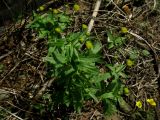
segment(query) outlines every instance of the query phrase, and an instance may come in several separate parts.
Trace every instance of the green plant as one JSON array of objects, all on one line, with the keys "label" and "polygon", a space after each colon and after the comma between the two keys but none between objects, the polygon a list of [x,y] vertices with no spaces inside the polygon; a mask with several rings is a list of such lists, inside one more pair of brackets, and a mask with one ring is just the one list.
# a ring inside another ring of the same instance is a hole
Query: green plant
[{"label": "green plant", "polygon": [[130,108],[129,108],[127,104],[123,99],[121,96],[123,94],[123,90],[124,86],[121,81],[120,79],[122,78],[126,78],[128,77],[124,74],[123,70],[124,72],[125,67],[124,65],[117,64],[113,65],[107,65],[107,66],[110,70],[109,74],[110,74],[111,83],[110,81],[107,86],[102,89],[103,91],[102,95],[100,97],[102,100],[105,106],[105,114],[106,112],[109,116],[110,115],[115,112],[116,112],[117,108],[115,107],[118,105],[123,109],[128,112]]},{"label": "green plant", "polygon": [[150,52],[147,50],[142,50],[142,55],[146,57],[150,55]]},{"label": "green plant", "polygon": [[27,25],[27,28],[31,28],[36,30],[38,33],[39,38],[47,38],[47,36],[49,40],[50,40],[56,36],[57,37],[61,35],[59,33],[64,31],[69,24],[70,23],[70,19],[69,16],[65,15],[65,13],[54,14],[52,11],[49,11],[49,12],[42,15],[36,14],[34,11],[33,15],[34,19],[31,23]]},{"label": "green plant", "polygon": [[123,37],[117,36],[111,33],[112,32],[107,32],[108,38],[108,44],[109,42],[108,48],[110,49],[114,47],[118,47],[123,45],[125,42],[125,38]]},{"label": "green plant", "polygon": [[139,53],[138,49],[131,49],[129,52],[129,58],[132,60],[137,60],[139,57]]},{"label": "green plant", "polygon": [[[50,12],[43,15],[39,15],[35,13],[34,14],[35,19],[28,27],[35,29],[38,33],[39,38],[48,38],[48,55],[44,59],[48,64],[50,76],[55,78],[54,85],[54,92],[45,94],[51,98],[45,97],[44,96],[44,100],[48,99],[50,108],[60,106],[73,107],[78,112],[80,112],[82,107],[85,100],[89,100],[93,99],[94,101],[98,103],[102,101],[104,105],[106,114],[110,114],[116,110],[116,106],[119,100],[122,99],[121,95],[123,92],[123,87],[122,83],[120,79],[127,77],[123,72],[125,65],[107,65],[108,70],[109,72],[102,73],[99,71],[98,64],[102,64],[101,47],[101,43],[95,41],[90,37],[84,32],[80,32],[65,34],[61,35],[70,24],[70,20],[68,16],[64,13],[60,13],[56,14]],[[44,109],[40,105],[39,109]],[[103,80],[107,81],[107,85],[106,82]],[[110,80],[112,82],[108,82]]]}]

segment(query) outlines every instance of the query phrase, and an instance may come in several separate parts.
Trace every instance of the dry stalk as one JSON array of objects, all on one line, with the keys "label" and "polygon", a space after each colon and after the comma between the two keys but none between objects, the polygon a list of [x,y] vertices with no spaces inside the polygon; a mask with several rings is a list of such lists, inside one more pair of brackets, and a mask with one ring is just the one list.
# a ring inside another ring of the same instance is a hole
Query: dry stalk
[{"label": "dry stalk", "polygon": [[87,33],[90,33],[93,27],[94,23],[94,17],[95,19],[97,15],[99,10],[100,6],[102,0],[97,0],[96,4],[95,5],[94,12],[93,10],[92,18],[89,23]]},{"label": "dry stalk", "polygon": [[44,92],[45,92],[47,88],[51,86],[55,79],[55,78],[51,79],[49,81],[45,82],[43,86],[38,92],[35,97],[37,99],[42,96]]},{"label": "dry stalk", "polygon": [[19,120],[23,120],[23,119],[13,113],[12,113],[3,107],[0,106],[0,108],[4,110],[5,111]]}]

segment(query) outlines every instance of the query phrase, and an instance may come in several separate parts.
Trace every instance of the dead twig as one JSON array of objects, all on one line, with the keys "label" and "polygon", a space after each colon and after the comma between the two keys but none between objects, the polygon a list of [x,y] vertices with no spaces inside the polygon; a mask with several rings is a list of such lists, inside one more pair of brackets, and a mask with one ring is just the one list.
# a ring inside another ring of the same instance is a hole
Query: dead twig
[{"label": "dead twig", "polygon": [[51,86],[55,79],[56,78],[53,78],[49,80],[50,81],[45,82],[43,86],[38,92],[35,97],[37,99],[42,96],[44,92],[45,92],[47,88]]},{"label": "dead twig", "polygon": [[24,59],[24,60],[17,62],[15,66],[2,78],[0,82],[0,86],[1,85],[5,78],[11,74],[19,65],[20,63],[25,61],[29,59]]},{"label": "dead twig", "polygon": [[0,106],[1,109],[5,111],[19,120],[25,120],[21,118],[13,113],[12,113],[3,107]]},{"label": "dead twig", "polygon": [[87,33],[90,33],[93,27],[94,23],[94,17],[95,19],[97,15],[99,10],[100,6],[102,0],[97,0],[96,4],[95,5],[94,12],[93,10],[92,18],[89,23]]},{"label": "dead twig", "polygon": [[0,55],[0,60],[4,58],[13,53],[13,51],[11,51],[7,53],[1,56]]}]

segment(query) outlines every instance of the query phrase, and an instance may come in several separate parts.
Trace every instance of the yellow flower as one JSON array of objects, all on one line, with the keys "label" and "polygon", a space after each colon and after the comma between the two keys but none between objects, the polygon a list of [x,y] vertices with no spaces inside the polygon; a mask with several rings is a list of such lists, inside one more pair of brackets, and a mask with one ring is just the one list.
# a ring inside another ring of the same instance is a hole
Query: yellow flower
[{"label": "yellow flower", "polygon": [[82,23],[82,28],[85,29],[89,28],[88,27],[87,25],[83,24]]},{"label": "yellow flower", "polygon": [[137,101],[136,104],[136,105],[138,108],[142,108],[142,102],[141,101]]},{"label": "yellow flower", "polygon": [[53,9],[53,13],[56,14],[58,14],[59,11],[57,9]]},{"label": "yellow flower", "polygon": [[121,32],[123,33],[127,33],[128,31],[129,30],[125,27],[121,27]]},{"label": "yellow flower", "polygon": [[43,11],[45,9],[44,6],[40,6],[39,9],[39,11]]},{"label": "yellow flower", "polygon": [[132,67],[134,65],[134,61],[133,61],[129,59],[127,59],[126,63],[128,67]]},{"label": "yellow flower", "polygon": [[147,102],[152,106],[156,106],[156,101],[155,103],[154,99],[147,99]]},{"label": "yellow flower", "polygon": [[61,33],[61,29],[57,27],[56,29],[55,27],[55,31],[58,33]]},{"label": "yellow flower", "polygon": [[130,92],[128,88],[126,86],[124,89],[124,93],[125,95],[129,95]]},{"label": "yellow flower", "polygon": [[80,6],[76,4],[73,6],[74,10],[75,11],[79,11],[80,7]]},{"label": "yellow flower", "polygon": [[86,41],[86,45],[87,49],[89,49],[93,48],[93,45],[91,41]]}]

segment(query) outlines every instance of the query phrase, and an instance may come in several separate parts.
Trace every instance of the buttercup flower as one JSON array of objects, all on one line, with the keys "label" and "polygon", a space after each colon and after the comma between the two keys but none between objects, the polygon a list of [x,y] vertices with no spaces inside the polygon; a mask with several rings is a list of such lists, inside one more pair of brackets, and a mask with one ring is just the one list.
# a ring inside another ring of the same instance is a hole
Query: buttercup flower
[{"label": "buttercup flower", "polygon": [[53,13],[56,14],[58,14],[59,11],[57,9],[53,9]]},{"label": "buttercup flower", "polygon": [[79,11],[80,7],[80,6],[76,4],[73,6],[74,10],[75,11]]},{"label": "buttercup flower", "polygon": [[147,102],[152,106],[156,106],[156,101],[155,103],[154,99],[147,99]]},{"label": "buttercup flower", "polygon": [[61,33],[61,29],[57,27],[56,29],[55,27],[55,31],[58,33]]},{"label": "buttercup flower", "polygon": [[87,29],[88,26],[84,24],[82,24],[82,28],[85,29]]},{"label": "buttercup flower", "polygon": [[125,27],[121,27],[121,32],[123,33],[127,33],[128,31],[129,30]]},{"label": "buttercup flower", "polygon": [[142,108],[142,102],[141,101],[137,101],[136,104],[136,105],[138,108]]},{"label": "buttercup flower", "polygon": [[126,86],[124,89],[124,93],[125,95],[129,95],[130,92],[128,88]]},{"label": "buttercup flower", "polygon": [[93,45],[91,41],[86,41],[86,45],[87,49],[89,49],[93,48]]},{"label": "buttercup flower", "polygon": [[38,10],[41,11],[43,11],[45,9],[44,6],[40,6]]},{"label": "buttercup flower", "polygon": [[132,67],[134,65],[134,61],[133,61],[129,59],[127,59],[126,63],[128,67]]}]

